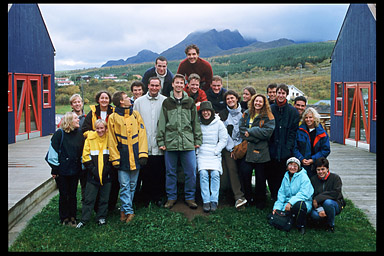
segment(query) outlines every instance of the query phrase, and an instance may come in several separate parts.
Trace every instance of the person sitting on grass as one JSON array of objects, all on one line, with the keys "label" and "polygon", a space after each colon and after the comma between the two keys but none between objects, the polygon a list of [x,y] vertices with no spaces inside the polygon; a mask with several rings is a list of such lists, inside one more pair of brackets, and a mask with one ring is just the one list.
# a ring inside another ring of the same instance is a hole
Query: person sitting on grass
[{"label": "person sitting on grass", "polygon": [[99,197],[96,216],[99,225],[104,225],[106,222],[106,218],[108,210],[108,203],[111,186],[111,178],[110,174],[111,168],[111,164],[109,161],[109,155],[107,133],[107,124],[102,118],[95,121],[96,131],[90,131],[84,145],[83,154],[83,163],[87,171],[87,182],[85,190],[85,198],[82,207],[82,217],[76,228],[81,228],[89,221],[95,204],[98,193]]},{"label": "person sitting on grass", "polygon": [[311,212],[311,218],[320,222],[320,220],[325,220],[327,224],[327,231],[334,232],[335,220],[335,216],[338,215],[345,206],[346,205],[342,194],[342,182],[340,176],[334,173],[330,173],[329,168],[329,161],[325,157],[321,157],[315,161],[317,175],[311,177],[311,182],[314,188],[313,201],[313,208]]}]

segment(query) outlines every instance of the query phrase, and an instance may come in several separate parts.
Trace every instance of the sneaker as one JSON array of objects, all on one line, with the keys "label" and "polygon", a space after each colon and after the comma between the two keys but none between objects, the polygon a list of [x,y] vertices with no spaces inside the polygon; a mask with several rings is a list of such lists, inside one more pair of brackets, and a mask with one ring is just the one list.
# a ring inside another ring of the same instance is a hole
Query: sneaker
[{"label": "sneaker", "polygon": [[65,218],[62,223],[63,226],[65,226],[69,224],[69,219],[67,218]]},{"label": "sneaker", "polygon": [[208,213],[211,209],[210,203],[203,203],[203,211],[206,213]]},{"label": "sneaker", "polygon": [[81,228],[86,225],[84,224],[86,223],[84,223],[80,221],[77,225],[76,228]]},{"label": "sneaker", "polygon": [[73,217],[71,217],[69,224],[69,226],[74,227],[78,226],[77,225],[76,219]]},{"label": "sneaker", "polygon": [[127,218],[127,215],[123,212],[125,211],[120,211],[120,220],[121,222],[125,222]]},{"label": "sneaker", "polygon": [[175,205],[176,201],[177,200],[169,200],[165,203],[164,207],[168,209],[170,209]]},{"label": "sneaker", "polygon": [[238,208],[246,204],[247,202],[247,200],[245,199],[241,199],[241,198],[237,200],[235,204],[235,208]]},{"label": "sneaker", "polygon": [[195,201],[196,200],[187,200],[185,201],[186,203],[189,207],[189,208],[193,209],[197,209],[198,207]]},{"label": "sneaker", "polygon": [[103,218],[102,218],[98,220],[98,225],[100,226],[106,224],[106,220]]},{"label": "sneaker", "polygon": [[130,223],[128,222],[132,221],[133,217],[134,219],[135,214],[127,214],[127,215],[126,223]]},{"label": "sneaker", "polygon": [[216,211],[218,204],[217,202],[211,202],[210,207],[211,212],[212,212]]}]

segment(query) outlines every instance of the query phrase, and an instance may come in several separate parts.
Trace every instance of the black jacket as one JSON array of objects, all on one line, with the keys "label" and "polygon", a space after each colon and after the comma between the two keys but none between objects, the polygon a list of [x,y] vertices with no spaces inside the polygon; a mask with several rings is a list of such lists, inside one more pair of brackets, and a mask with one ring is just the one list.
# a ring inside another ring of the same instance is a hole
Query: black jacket
[{"label": "black jacket", "polygon": [[[167,74],[164,79],[164,83],[162,87],[161,94],[167,97],[170,97],[170,91],[174,90],[173,89],[172,84],[173,75],[171,71],[167,68]],[[142,83],[145,85],[144,92],[145,90],[144,95],[148,90],[148,83],[149,78],[153,77],[157,77],[155,67],[151,67],[153,68],[149,68],[144,74],[142,79]]]},{"label": "black jacket", "polygon": [[213,107],[216,113],[218,113],[225,109],[226,105],[226,103],[224,97],[223,97],[225,93],[227,90],[224,88],[221,89],[218,94],[214,93],[211,87],[206,92],[207,98],[212,104]]},{"label": "black jacket", "polygon": [[81,159],[83,148],[84,142],[84,138],[80,128],[79,128],[69,133],[65,132],[62,133],[59,129],[55,132],[51,139],[52,146],[57,153],[59,150],[62,134],[64,134],[63,142],[61,148],[61,152],[58,157],[59,157],[59,166],[55,166],[51,165],[52,169],[51,174],[66,176],[79,175],[82,169],[81,163]]},{"label": "black jacket", "polygon": [[342,193],[342,182],[340,176],[334,173],[330,173],[327,179],[323,180],[322,180],[317,176],[319,175],[315,175],[310,178],[312,185],[314,189],[313,199],[315,199],[319,205],[323,205],[322,204],[325,200],[330,199],[334,200],[338,203],[340,211],[345,205],[345,202]]},{"label": "black jacket", "polygon": [[286,159],[293,156],[293,151],[295,144],[296,134],[298,127],[300,116],[297,110],[290,104],[287,103],[280,107],[276,104],[272,104],[271,107],[272,112],[275,118],[275,128],[273,133],[269,142],[270,158],[279,161]]}]

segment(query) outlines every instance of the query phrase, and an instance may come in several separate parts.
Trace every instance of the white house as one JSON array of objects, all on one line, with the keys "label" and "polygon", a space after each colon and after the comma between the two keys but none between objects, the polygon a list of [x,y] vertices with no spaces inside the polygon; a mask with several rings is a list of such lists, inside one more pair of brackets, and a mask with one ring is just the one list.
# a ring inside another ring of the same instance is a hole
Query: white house
[{"label": "white house", "polygon": [[298,96],[304,96],[304,93],[296,87],[293,85],[287,85],[289,89],[289,95],[288,93],[287,98],[288,102],[289,100],[293,100]]}]

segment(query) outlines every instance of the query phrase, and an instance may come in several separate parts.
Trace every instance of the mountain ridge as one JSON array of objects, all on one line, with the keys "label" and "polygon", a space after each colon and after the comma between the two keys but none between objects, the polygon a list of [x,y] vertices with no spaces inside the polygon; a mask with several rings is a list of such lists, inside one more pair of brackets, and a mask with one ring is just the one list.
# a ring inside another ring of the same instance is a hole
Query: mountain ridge
[{"label": "mountain ridge", "polygon": [[233,31],[226,29],[219,31],[213,29],[206,31],[196,31],[187,35],[187,37],[177,44],[160,53],[160,54],[147,49],[141,50],[136,56],[129,57],[125,60],[121,59],[117,60],[109,60],[100,67],[106,67],[130,64],[137,64],[147,62],[152,62],[159,56],[165,56],[169,61],[174,60],[180,60],[185,58],[185,54],[184,52],[186,45],[195,44],[200,48],[200,57],[208,57],[225,55],[229,54],[259,51],[288,45],[296,43],[292,40],[283,38],[267,42],[263,42],[250,38],[244,39],[244,38],[237,29]]}]

